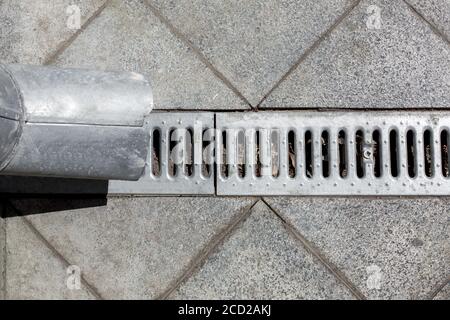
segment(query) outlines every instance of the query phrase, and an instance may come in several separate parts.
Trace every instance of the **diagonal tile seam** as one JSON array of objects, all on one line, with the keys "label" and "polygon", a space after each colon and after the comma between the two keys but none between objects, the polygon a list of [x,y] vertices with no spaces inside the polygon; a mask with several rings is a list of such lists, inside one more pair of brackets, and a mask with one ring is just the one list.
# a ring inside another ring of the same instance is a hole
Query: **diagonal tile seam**
[{"label": "diagonal tile seam", "polygon": [[183,43],[188,46],[197,57],[207,68],[211,70],[216,77],[221,81],[237,96],[247,104],[251,110],[256,110],[249,101],[229,79],[209,61],[206,57],[192,42],[188,40],[184,34],[169,21],[149,0],[144,0],[145,4],[160,21],[163,24],[168,28],[171,33]]},{"label": "diagonal tile seam", "polygon": [[450,275],[441,283],[440,283],[434,287],[430,294],[426,297],[426,300],[432,300],[444,289],[446,285],[450,284]]},{"label": "diagonal tile seam", "polygon": [[327,39],[330,35],[350,14],[360,3],[363,0],[356,0],[344,13],[340,15],[328,29],[324,31],[314,43],[309,47],[278,81],[274,85],[262,98],[259,102],[255,107],[255,111],[259,109],[261,105],[273,91],[277,89],[281,84],[283,82],[304,62],[310,55],[314,53],[321,43]]},{"label": "diagonal tile seam", "polygon": [[230,223],[213,237],[206,245],[192,260],[192,261],[182,274],[182,275],[172,282],[165,291],[156,298],[156,300],[165,300],[185,282],[199,270],[206,262],[211,255],[225,242],[250,215],[253,208],[261,199],[256,199],[253,204],[245,209],[239,214],[234,217]]},{"label": "diagonal tile seam", "polygon": [[435,24],[427,19],[422,13],[406,0],[402,0],[408,7],[412,12],[414,14],[423,22],[424,22],[430,27],[433,32],[444,40],[449,46],[450,44],[450,40]]},{"label": "diagonal tile seam", "polygon": [[[54,256],[64,263],[68,267],[74,265],[56,249],[49,240],[47,240],[37,228],[15,207],[12,203],[8,201],[7,203],[10,208],[17,213],[25,224],[36,237],[52,252]],[[104,300],[99,291],[96,287],[86,280],[86,279],[82,273],[80,279],[82,284],[96,299],[100,300]]]},{"label": "diagonal tile seam", "polygon": [[44,65],[49,65],[53,64],[56,60],[78,37],[103,11],[109,4],[112,0],[106,0],[81,26],[75,33],[70,36],[67,40],[63,41],[61,45],[51,54],[44,60]]},{"label": "diagonal tile seam", "polygon": [[357,299],[361,300],[365,300],[367,299],[363,293],[357,288],[337,266],[327,259],[325,255],[312,243],[293,227],[289,222],[285,220],[283,216],[278,212],[262,197],[261,200],[277,217],[281,222],[286,231],[297,240],[301,243],[305,250],[315,257],[321,264],[333,274],[337,281],[344,285]]}]

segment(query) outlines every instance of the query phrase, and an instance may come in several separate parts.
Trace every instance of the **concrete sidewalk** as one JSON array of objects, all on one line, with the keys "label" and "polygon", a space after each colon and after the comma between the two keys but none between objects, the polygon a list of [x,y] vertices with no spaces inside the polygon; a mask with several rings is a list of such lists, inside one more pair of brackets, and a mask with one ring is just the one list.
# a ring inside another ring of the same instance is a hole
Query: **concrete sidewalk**
[{"label": "concrete sidewalk", "polygon": [[[8,299],[132,299],[276,298],[282,299],[450,299],[450,197],[385,198],[351,197],[210,197],[16,198],[1,199],[0,241],[0,297]],[[0,3],[0,62],[42,64],[137,71],[152,78],[156,110],[211,110],[248,111],[290,109],[450,109],[450,2],[446,0],[316,0],[312,1],[134,0],[66,0],[46,1],[5,0]],[[70,28],[74,12],[71,4],[80,8],[80,29]]]}]

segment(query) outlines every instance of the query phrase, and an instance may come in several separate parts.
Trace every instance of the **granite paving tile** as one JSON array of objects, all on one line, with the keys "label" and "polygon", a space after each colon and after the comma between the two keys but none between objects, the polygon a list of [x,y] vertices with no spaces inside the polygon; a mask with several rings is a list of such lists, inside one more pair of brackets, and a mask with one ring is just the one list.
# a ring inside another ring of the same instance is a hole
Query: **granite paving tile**
[{"label": "granite paving tile", "polygon": [[[83,200],[46,199],[23,199],[13,201],[14,206],[23,213],[48,242],[70,262],[80,267],[86,280],[95,287],[103,298],[114,299],[146,299],[158,297],[180,276],[209,242],[235,218],[249,208],[254,201],[248,198],[217,198],[156,197],[152,198],[109,198],[106,205],[89,208],[89,203],[94,200],[86,200],[85,208],[73,210],[64,210],[64,203],[69,208]],[[32,263],[41,264],[40,258],[34,258]],[[19,243],[12,243],[9,246],[18,247]],[[18,234],[15,239],[17,242],[21,239]]]},{"label": "granite paving tile", "polygon": [[21,0],[5,0],[0,2],[0,62],[7,63],[42,64],[66,41],[77,32],[76,23],[77,11],[72,10],[68,7],[75,6],[79,7],[80,26],[84,24],[95,12],[101,8],[106,0],[41,0],[37,1]]},{"label": "granite paving tile", "polygon": [[450,108],[450,45],[438,35],[401,0],[364,0],[337,27],[267,98],[262,104],[260,108],[356,108],[360,109],[371,108],[393,109],[422,108]]},{"label": "granite paving tile", "polygon": [[44,244],[30,229],[20,216],[7,219],[7,268],[6,291],[6,299],[96,299],[80,282],[80,286],[68,286],[67,283],[69,279],[67,271],[68,265],[53,253],[51,249]]},{"label": "granite paving tile", "polygon": [[432,24],[449,39],[450,37],[450,1],[446,0],[406,0],[411,5],[428,21]]},{"label": "granite paving tile", "polygon": [[345,0],[313,0],[293,1],[289,0],[277,1],[268,1],[248,0],[244,1],[232,0],[227,1],[219,0],[206,1],[198,0],[148,0],[158,10],[209,59],[209,61],[232,82],[254,107],[269,90],[289,69],[314,42],[342,15],[354,5],[357,1]]},{"label": "granite paving tile", "polygon": [[56,59],[55,64],[59,66],[67,66],[114,70],[127,70],[143,73],[151,78],[155,109],[249,109],[249,106],[218,78],[198,57],[188,46],[170,32],[142,1],[138,0],[113,0],[89,27]]},{"label": "granite paving tile", "polygon": [[171,295],[171,299],[321,299],[352,299],[353,297],[348,288],[343,285],[322,265],[310,254],[306,251],[296,239],[287,233],[279,219],[261,200],[253,208],[251,214],[219,248],[209,258],[203,267]]},{"label": "granite paving tile", "polygon": [[388,198],[376,199],[354,198],[267,198],[268,203],[301,234],[318,248],[328,260],[338,267],[361,292],[371,299],[424,299],[450,275],[450,219],[449,215],[450,201],[446,198],[423,198],[411,199]]}]

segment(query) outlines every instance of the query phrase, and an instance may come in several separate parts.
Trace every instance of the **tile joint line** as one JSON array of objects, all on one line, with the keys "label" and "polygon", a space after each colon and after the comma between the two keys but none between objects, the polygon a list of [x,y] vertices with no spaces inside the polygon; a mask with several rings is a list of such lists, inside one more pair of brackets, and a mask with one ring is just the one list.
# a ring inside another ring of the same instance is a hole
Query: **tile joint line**
[{"label": "tile joint line", "polygon": [[112,0],[106,0],[85,22],[81,27],[66,40],[62,42],[62,44],[51,54],[44,60],[44,65],[49,65],[53,64],[60,55],[68,48],[69,48],[82,32],[86,30],[89,25],[98,17],[109,4]]},{"label": "tile joint line", "polygon": [[311,254],[327,269],[331,272],[338,282],[344,285],[357,299],[361,300],[365,300],[367,299],[364,295],[345,275],[342,271],[341,271],[320,252],[312,243],[297,230],[279,213],[263,198],[260,200],[275,214],[278,219],[280,219],[286,230],[290,234],[297,240],[301,243],[304,248]]},{"label": "tile joint line", "polygon": [[438,284],[431,292],[428,296],[427,298],[428,300],[432,300],[441,292],[442,292],[447,285],[450,285],[450,274],[443,282]]},{"label": "tile joint line", "polygon": [[288,70],[274,85],[263,97],[256,106],[255,109],[258,110],[263,102],[280,86],[282,82],[283,82],[304,62],[310,55],[314,53],[319,46],[351,13],[360,3],[363,0],[356,0],[343,14],[339,16],[327,30],[321,34],[317,40],[309,47],[303,52],[299,58]]},{"label": "tile joint line", "polygon": [[402,0],[412,12],[430,27],[432,31],[450,45],[450,40],[435,24],[430,21],[418,10],[411,4],[406,0]]},{"label": "tile joint line", "polygon": [[[27,226],[30,230],[40,241],[44,243],[44,244],[53,254],[56,257],[61,261],[67,266],[71,265],[70,261],[63,256],[51,243],[50,241],[46,239],[38,229],[33,225],[31,221],[26,218],[10,201],[7,201],[8,205],[20,216],[22,220]],[[81,282],[91,294],[100,300],[105,300],[98,291],[92,284],[87,281],[83,275],[81,275]]]},{"label": "tile joint line", "polygon": [[234,232],[250,215],[254,206],[261,200],[258,197],[251,206],[244,208],[242,213],[237,214],[225,228],[223,229],[210,240],[191,261],[183,273],[164,291],[155,299],[159,300],[165,300],[184,283],[197,272],[202,265],[206,263],[208,259]]},{"label": "tile joint line", "polygon": [[248,100],[229,79],[224,76],[222,72],[220,72],[192,42],[187,39],[185,35],[174,26],[156,7],[152,4],[150,0],[145,0],[144,2],[154,15],[159,19],[161,23],[165,25],[174,36],[181,41],[190,48],[200,61],[220,80],[237,96],[242,100],[249,106],[251,110],[255,109]]}]

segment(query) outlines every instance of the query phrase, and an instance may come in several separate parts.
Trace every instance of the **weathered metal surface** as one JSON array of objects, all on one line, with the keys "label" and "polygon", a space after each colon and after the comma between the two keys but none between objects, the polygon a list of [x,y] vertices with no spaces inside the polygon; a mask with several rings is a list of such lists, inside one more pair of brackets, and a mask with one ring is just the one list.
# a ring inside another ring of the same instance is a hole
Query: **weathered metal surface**
[{"label": "weathered metal surface", "polygon": [[147,133],[138,127],[68,125],[56,124],[37,124],[31,123],[24,126],[23,132],[14,157],[4,171],[11,175],[70,177],[80,177],[94,179],[124,179],[137,180],[142,174],[148,150],[147,143]]},{"label": "weathered metal surface", "polygon": [[35,66],[9,65],[0,67],[0,173],[6,175],[18,175],[91,179],[108,179],[137,180],[143,173],[149,145],[149,134],[143,127],[145,117],[150,113],[152,106],[152,93],[149,81],[139,74],[124,72],[110,72]]},{"label": "weathered metal surface", "polygon": [[144,126],[144,117],[150,113],[153,101],[150,83],[143,75],[131,72],[119,72],[64,68],[47,66],[9,65],[7,67],[12,75],[20,90],[25,108],[25,118],[27,122],[105,125],[136,126]]},{"label": "weathered metal surface", "polygon": [[0,171],[8,164],[12,157],[14,149],[17,144],[21,131],[23,112],[20,102],[20,95],[12,78],[0,64]]},{"label": "weathered metal surface", "polygon": [[[224,155],[224,161],[218,158],[217,171],[217,195],[450,195],[450,178],[443,172],[449,168],[443,168],[442,154],[449,156],[441,140],[442,131],[448,136],[450,125],[450,112],[444,112],[269,112],[256,113],[222,113],[216,115],[216,125],[219,132],[225,132],[226,144],[219,133],[219,156]],[[245,132],[244,161],[239,161],[238,141],[239,131]],[[390,141],[392,129],[396,132],[397,147],[393,148]],[[268,141],[273,131],[278,133],[277,143]],[[345,141],[339,139],[340,131],[345,132]],[[378,142],[374,141],[374,131],[379,133]],[[256,131],[261,132],[257,146]],[[325,131],[328,136],[326,143],[322,135]],[[393,164],[397,173],[392,174]],[[431,140],[426,146],[425,138]],[[326,155],[322,146],[326,144]],[[425,130],[428,136],[424,138]]]}]

